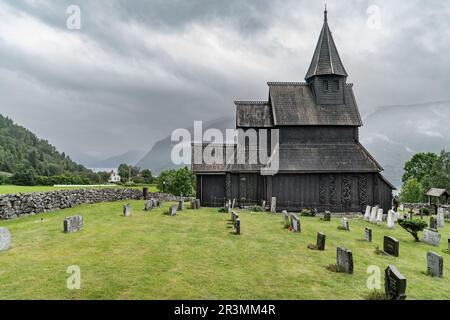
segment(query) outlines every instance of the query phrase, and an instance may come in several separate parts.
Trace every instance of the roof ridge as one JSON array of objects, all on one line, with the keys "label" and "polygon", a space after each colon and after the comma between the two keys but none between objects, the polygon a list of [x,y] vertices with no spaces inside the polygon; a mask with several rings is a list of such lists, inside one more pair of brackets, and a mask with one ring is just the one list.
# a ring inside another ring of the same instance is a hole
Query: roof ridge
[{"label": "roof ridge", "polygon": [[305,82],[268,82],[266,83],[270,86],[271,85],[307,85],[307,83]]},{"label": "roof ridge", "polygon": [[235,105],[243,104],[260,105],[265,105],[269,103],[268,101],[248,100],[250,101],[241,100],[237,100],[233,102],[235,103]]}]

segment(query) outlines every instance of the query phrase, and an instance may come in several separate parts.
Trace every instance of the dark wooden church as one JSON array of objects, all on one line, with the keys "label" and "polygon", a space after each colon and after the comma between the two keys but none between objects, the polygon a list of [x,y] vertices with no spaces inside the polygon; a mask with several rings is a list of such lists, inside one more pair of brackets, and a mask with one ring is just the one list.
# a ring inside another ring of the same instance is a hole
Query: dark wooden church
[{"label": "dark wooden church", "polygon": [[203,206],[223,206],[226,200],[235,199],[239,205],[261,204],[264,199],[268,205],[273,197],[277,198],[277,210],[287,209],[292,211],[307,208],[316,208],[321,211],[328,210],[334,212],[358,212],[364,210],[367,205],[378,205],[386,211],[391,208],[393,186],[381,174],[383,168],[359,142],[359,128],[363,125],[353,91],[353,85],[346,82],[347,74],[339,55],[327,22],[327,11],[325,11],[324,24],[308,71],[305,78],[306,82],[269,82],[269,101],[236,101],[236,127],[244,130],[279,129],[279,172],[272,176],[261,175],[253,166],[202,164],[193,164],[192,168],[197,177],[197,195]]}]

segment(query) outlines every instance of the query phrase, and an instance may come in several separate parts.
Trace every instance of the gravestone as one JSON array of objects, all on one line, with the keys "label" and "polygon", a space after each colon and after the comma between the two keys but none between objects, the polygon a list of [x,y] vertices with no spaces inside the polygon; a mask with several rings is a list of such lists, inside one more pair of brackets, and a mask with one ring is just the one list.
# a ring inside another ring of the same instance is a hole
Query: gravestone
[{"label": "gravestone", "polygon": [[282,211],[282,212],[284,223],[284,225],[286,228],[289,227],[290,223],[289,219],[289,215],[287,211],[285,210]]},{"label": "gravestone", "polygon": [[377,214],[376,221],[377,224],[382,224],[383,222],[383,208],[382,210],[381,208],[377,210]]},{"label": "gravestone", "polygon": [[175,216],[177,215],[177,211],[178,207],[177,205],[173,205],[169,207],[168,215],[169,214],[171,216]]},{"label": "gravestone", "polygon": [[64,232],[66,233],[70,233],[77,232],[82,230],[84,225],[83,217],[81,216],[71,216],[73,217],[68,217],[64,219],[63,228],[64,226]]},{"label": "gravestone", "polygon": [[367,206],[366,209],[364,217],[364,220],[368,221],[370,220],[371,212],[371,206]]},{"label": "gravestone", "polygon": [[131,205],[129,204],[127,204],[123,206],[123,215],[126,217],[130,217],[131,215]]},{"label": "gravestone", "polygon": [[346,248],[337,247],[337,254],[336,263],[338,271],[344,273],[353,274],[354,265],[353,264],[353,258],[352,251],[345,249]]},{"label": "gravestone", "polygon": [[395,266],[391,265],[385,270],[385,293],[389,300],[406,300],[406,278],[399,272]]},{"label": "gravestone", "polygon": [[424,229],[423,232],[423,236],[422,241],[431,245],[438,247],[440,244],[441,236],[436,230],[428,229]]},{"label": "gravestone", "polygon": [[145,205],[144,210],[147,211],[151,211],[153,209],[154,201],[152,200],[147,200],[145,203]]},{"label": "gravestone", "polygon": [[450,237],[448,240],[448,251],[450,254]]},{"label": "gravestone", "polygon": [[445,226],[445,215],[444,208],[440,208],[438,209],[437,218],[437,227],[440,228],[444,228]]},{"label": "gravestone", "polygon": [[365,237],[366,241],[371,242],[372,242],[372,229],[367,227],[365,229]]},{"label": "gravestone", "polygon": [[232,201],[232,205],[231,208],[234,209],[235,205],[235,201],[237,200],[233,199]]},{"label": "gravestone", "polygon": [[236,234],[239,235],[241,234],[241,222],[239,218],[237,219],[236,220],[236,224],[235,226]]},{"label": "gravestone", "polygon": [[11,236],[9,230],[5,227],[0,227],[0,252],[5,251],[10,249],[11,245]]},{"label": "gravestone", "polygon": [[150,190],[146,187],[144,187],[143,190],[143,198],[144,200],[148,200],[148,190]]},{"label": "gravestone", "polygon": [[349,224],[349,223],[348,219],[344,217],[341,221],[342,227],[343,230],[350,231]]},{"label": "gravestone", "polygon": [[388,254],[393,256],[398,257],[399,255],[399,241],[396,239],[392,237],[388,236],[384,236],[383,247],[383,251]]},{"label": "gravestone", "polygon": [[442,278],[443,276],[443,257],[434,252],[429,251],[428,253],[427,251],[427,273],[433,277],[438,277]]},{"label": "gravestone", "polygon": [[371,223],[375,223],[376,221],[378,209],[378,206],[374,206],[376,207],[372,207],[370,218],[369,220]]},{"label": "gravestone", "polygon": [[301,226],[300,219],[297,215],[293,214],[291,214],[291,227],[294,232],[301,232]]},{"label": "gravestone", "polygon": [[178,211],[183,211],[185,209],[185,205],[184,200],[179,200],[178,203]]},{"label": "gravestone", "polygon": [[395,228],[395,215],[396,215],[395,211],[391,210],[389,210],[388,214],[387,223],[387,227],[391,229]]},{"label": "gravestone", "polygon": [[325,211],[323,221],[331,221],[331,212],[327,211]]},{"label": "gravestone", "polygon": [[161,208],[163,204],[163,201],[161,199],[157,199],[156,202],[156,207]]},{"label": "gravestone", "polygon": [[399,211],[404,211],[404,204],[400,204],[399,209],[401,210]]},{"label": "gravestone", "polygon": [[236,227],[237,221],[239,218],[239,214],[237,213],[235,213],[234,224],[235,229]]},{"label": "gravestone", "polygon": [[271,201],[270,212],[272,213],[276,213],[276,203],[277,199],[276,197],[272,197]]},{"label": "gravestone", "polygon": [[317,235],[317,240],[316,247],[317,245],[317,250],[324,251],[325,249],[326,235],[320,232]]},{"label": "gravestone", "polygon": [[262,207],[263,211],[266,211],[266,202],[264,199],[262,202]]},{"label": "gravestone", "polygon": [[201,203],[200,199],[196,199],[195,201],[195,205],[196,209],[200,209],[201,207]]},{"label": "gravestone", "polygon": [[233,223],[234,225],[234,219],[235,213],[233,210],[231,213],[231,220]]},{"label": "gravestone", "polygon": [[435,217],[431,216],[430,219],[430,224],[429,222],[430,229],[437,229],[437,219]]}]

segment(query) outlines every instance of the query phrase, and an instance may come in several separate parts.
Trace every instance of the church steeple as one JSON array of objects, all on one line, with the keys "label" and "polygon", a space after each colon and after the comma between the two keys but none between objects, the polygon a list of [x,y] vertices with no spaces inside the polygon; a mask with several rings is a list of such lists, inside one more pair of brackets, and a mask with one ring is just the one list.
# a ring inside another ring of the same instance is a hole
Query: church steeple
[{"label": "church steeple", "polygon": [[319,38],[313,57],[311,64],[305,78],[307,81],[311,78],[315,76],[330,75],[334,75],[348,77],[339,55],[330,30],[328,24],[328,12],[325,5],[324,18],[324,22]]}]

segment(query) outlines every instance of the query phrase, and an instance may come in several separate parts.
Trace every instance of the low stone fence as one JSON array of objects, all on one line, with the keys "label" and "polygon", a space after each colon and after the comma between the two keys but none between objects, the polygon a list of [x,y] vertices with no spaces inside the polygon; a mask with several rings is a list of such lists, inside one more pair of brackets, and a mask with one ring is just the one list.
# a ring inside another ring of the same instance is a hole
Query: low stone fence
[{"label": "low stone fence", "polygon": [[[33,215],[45,212],[74,207],[79,205],[126,200],[143,200],[143,193],[142,189],[114,188],[106,188],[104,189],[87,189],[65,190],[46,192],[25,193],[4,195],[0,195],[0,219],[14,219],[23,216]],[[165,194],[148,192],[148,198],[159,199],[165,201],[179,201],[181,197]],[[189,200],[189,198],[184,199]]]}]

